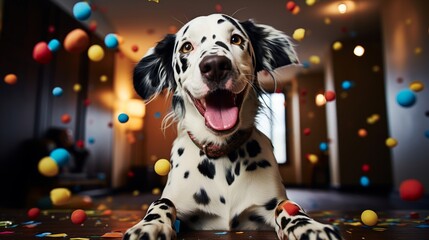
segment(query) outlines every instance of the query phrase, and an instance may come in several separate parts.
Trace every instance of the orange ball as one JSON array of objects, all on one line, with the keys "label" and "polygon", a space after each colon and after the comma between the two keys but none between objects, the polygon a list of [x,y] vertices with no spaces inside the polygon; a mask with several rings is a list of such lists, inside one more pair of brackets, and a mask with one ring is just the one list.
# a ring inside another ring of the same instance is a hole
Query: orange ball
[{"label": "orange ball", "polygon": [[7,74],[4,78],[5,83],[9,84],[11,85],[16,84],[17,80],[17,76],[14,74]]},{"label": "orange ball", "polygon": [[61,117],[61,122],[65,124],[69,123],[71,120],[71,116],[68,114],[63,114]]},{"label": "orange ball", "polygon": [[366,130],[362,128],[363,129],[359,129],[358,132],[358,136],[362,137],[366,137],[367,135],[368,134]]},{"label": "orange ball", "polygon": [[86,220],[87,216],[84,210],[80,209],[76,209],[78,210],[73,211],[71,215],[71,219],[72,223],[77,224],[81,224]]},{"label": "orange ball", "polygon": [[88,36],[86,32],[81,29],[76,29],[68,33],[66,37],[63,44],[65,49],[69,52],[74,53],[79,53],[84,51],[89,45],[90,41]]}]

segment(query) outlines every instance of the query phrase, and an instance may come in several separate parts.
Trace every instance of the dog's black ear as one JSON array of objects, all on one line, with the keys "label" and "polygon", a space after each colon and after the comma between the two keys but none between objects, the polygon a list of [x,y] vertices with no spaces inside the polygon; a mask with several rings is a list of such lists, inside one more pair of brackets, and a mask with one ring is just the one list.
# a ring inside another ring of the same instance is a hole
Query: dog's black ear
[{"label": "dog's black ear", "polygon": [[173,92],[176,88],[176,83],[174,79],[174,74],[172,66],[172,61],[175,39],[175,35],[169,34],[153,48],[149,50],[147,54],[140,61],[136,66],[134,70],[133,81],[135,90],[143,99],[147,100],[163,91],[166,87]]},{"label": "dog's black ear", "polygon": [[289,37],[284,33],[269,26],[260,24],[256,24],[250,20],[248,20],[240,23],[245,30],[251,41],[254,50],[256,63],[256,71],[266,70],[271,71],[276,68],[292,64],[297,64],[299,61]]}]

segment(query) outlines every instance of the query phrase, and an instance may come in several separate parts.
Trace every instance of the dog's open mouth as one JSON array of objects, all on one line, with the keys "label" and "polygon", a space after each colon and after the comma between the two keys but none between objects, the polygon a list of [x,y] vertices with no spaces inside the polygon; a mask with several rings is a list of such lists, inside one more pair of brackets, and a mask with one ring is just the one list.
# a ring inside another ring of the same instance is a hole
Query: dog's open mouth
[{"label": "dog's open mouth", "polygon": [[200,114],[205,118],[205,123],[207,127],[214,131],[219,132],[228,132],[234,129],[239,121],[239,114],[241,106],[243,101],[244,95],[245,90],[244,90],[238,94],[235,94],[230,91],[222,89],[218,89],[208,94],[203,98],[199,99],[196,99],[188,92]]}]

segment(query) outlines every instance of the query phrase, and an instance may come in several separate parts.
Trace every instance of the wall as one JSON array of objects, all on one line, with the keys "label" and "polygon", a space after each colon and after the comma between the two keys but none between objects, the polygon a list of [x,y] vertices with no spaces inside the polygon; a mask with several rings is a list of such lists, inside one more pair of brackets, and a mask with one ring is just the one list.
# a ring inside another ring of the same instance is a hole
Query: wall
[{"label": "wall", "polygon": [[[386,78],[385,77],[387,110],[388,110],[390,135],[398,140],[398,145],[391,150],[393,167],[394,183],[397,190],[402,181],[409,178],[415,178],[422,182],[426,190],[429,189],[429,176],[426,172],[429,168],[429,138],[424,135],[425,131],[429,130],[428,106],[429,100],[428,88],[429,84],[429,70],[428,66],[429,60],[429,16],[427,12],[429,8],[429,2],[417,0],[404,1],[398,0],[384,1],[382,12],[384,55]],[[407,108],[402,107],[397,104],[395,99],[398,91],[408,87],[411,81],[420,80],[425,86],[424,90],[416,93],[417,101],[414,106]],[[414,52],[419,47],[423,50],[419,55]],[[402,78],[402,82],[397,80]]]}]

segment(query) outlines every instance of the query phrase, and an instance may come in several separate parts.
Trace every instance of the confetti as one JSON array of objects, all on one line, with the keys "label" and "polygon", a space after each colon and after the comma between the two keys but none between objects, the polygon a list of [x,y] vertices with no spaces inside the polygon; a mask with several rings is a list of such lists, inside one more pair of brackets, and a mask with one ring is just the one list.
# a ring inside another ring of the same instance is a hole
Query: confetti
[{"label": "confetti", "polygon": [[34,236],[41,238],[45,237],[53,233],[49,232],[44,232],[42,233],[37,234]]},{"label": "confetti", "polygon": [[65,233],[60,233],[56,234],[50,234],[45,237],[62,238],[69,236]]},{"label": "confetti", "polygon": [[13,234],[15,232],[11,231],[1,231],[0,234],[1,235]]},{"label": "confetti", "polygon": [[119,232],[109,232],[104,234],[100,237],[105,238],[121,238],[123,237],[123,233]]}]

